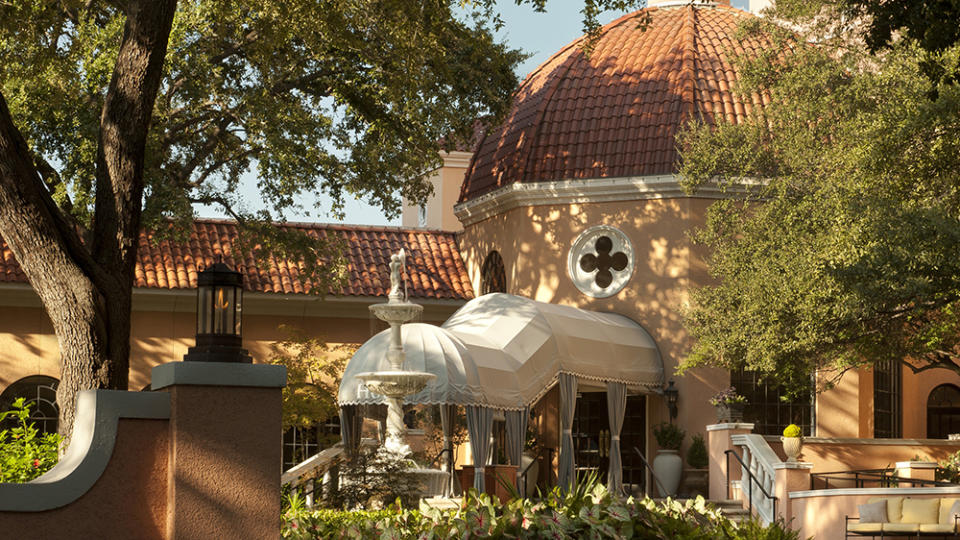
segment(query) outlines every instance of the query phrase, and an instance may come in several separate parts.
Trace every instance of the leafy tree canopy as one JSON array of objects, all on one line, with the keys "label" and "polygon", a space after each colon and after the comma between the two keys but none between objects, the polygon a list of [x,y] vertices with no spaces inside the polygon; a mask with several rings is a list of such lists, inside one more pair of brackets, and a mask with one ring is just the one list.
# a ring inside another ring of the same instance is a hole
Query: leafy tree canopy
[{"label": "leafy tree canopy", "polygon": [[[758,370],[781,382],[806,381],[814,370],[843,370],[885,359],[904,361],[915,370],[945,368],[960,373],[960,126],[960,87],[936,82],[922,75],[928,52],[913,40],[895,39],[877,54],[866,43],[827,24],[806,25],[792,10],[798,2],[783,1],[774,15],[787,18],[799,35],[767,21],[755,20],[741,31],[770,33],[778,44],[756,59],[740,58],[745,74],[740,90],[768,94],[771,103],[740,124],[692,125],[681,137],[683,161],[681,172],[691,188],[711,180],[727,185],[745,178],[762,179],[744,199],[723,201],[710,208],[706,226],[695,235],[710,251],[708,262],[715,282],[694,292],[686,323],[696,343],[683,367],[707,365]],[[941,60],[957,65],[960,48],[955,43],[939,52]],[[939,100],[927,99],[939,84]]]}]

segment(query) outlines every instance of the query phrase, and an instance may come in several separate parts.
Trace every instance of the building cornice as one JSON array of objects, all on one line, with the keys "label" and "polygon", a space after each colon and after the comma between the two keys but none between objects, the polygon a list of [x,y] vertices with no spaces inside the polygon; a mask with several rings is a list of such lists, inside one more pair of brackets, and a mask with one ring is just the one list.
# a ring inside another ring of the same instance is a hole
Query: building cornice
[{"label": "building cornice", "polygon": [[691,194],[684,190],[677,174],[634,177],[576,179],[542,182],[514,183],[455,206],[454,213],[465,227],[516,208],[531,206],[679,198],[723,199],[730,198],[740,198],[749,193],[751,187],[761,185],[757,180],[744,180],[722,185],[711,183],[698,186]]},{"label": "building cornice", "polygon": [[473,155],[473,152],[454,151],[446,153],[442,153],[443,163],[443,167],[467,168]]}]

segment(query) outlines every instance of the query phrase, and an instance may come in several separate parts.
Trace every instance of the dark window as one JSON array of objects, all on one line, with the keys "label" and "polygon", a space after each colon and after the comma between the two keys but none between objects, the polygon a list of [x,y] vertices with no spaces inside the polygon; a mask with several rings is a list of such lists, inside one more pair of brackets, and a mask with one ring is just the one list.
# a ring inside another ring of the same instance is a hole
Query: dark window
[{"label": "dark window", "polygon": [[579,266],[583,271],[588,273],[596,271],[595,280],[596,284],[601,288],[607,288],[613,281],[613,274],[610,270],[622,271],[626,268],[629,261],[627,255],[620,251],[612,253],[613,245],[613,241],[607,236],[600,236],[595,243],[596,254],[590,253],[584,254],[579,261]]},{"label": "dark window", "polygon": [[506,278],[503,260],[497,251],[491,251],[487,256],[482,266],[481,275],[481,294],[485,294],[497,292],[506,293]]},{"label": "dark window", "polygon": [[873,371],[874,375],[874,438],[898,438],[902,436],[901,423],[901,403],[902,369],[899,361],[891,360],[884,360],[876,363]]},{"label": "dark window", "polygon": [[291,427],[283,434],[283,470],[285,471],[332,445],[340,439],[340,424],[339,417],[335,416],[324,422],[320,422],[308,427]]},{"label": "dark window", "polygon": [[782,385],[771,384],[766,382],[754,371],[740,370],[731,372],[731,385],[742,395],[746,397],[747,401],[744,410],[744,421],[755,424],[754,433],[766,435],[782,435],[783,429],[790,424],[797,424],[806,436],[813,436],[815,424],[813,401],[814,392],[812,380],[809,387],[795,397],[790,398]]},{"label": "dark window", "polygon": [[[20,397],[25,398],[26,403],[30,405],[30,419],[38,430],[44,433],[57,433],[59,410],[56,401],[56,391],[58,384],[58,380],[48,376],[31,376],[16,381],[6,388],[0,396],[0,413],[11,410],[13,402]],[[5,428],[12,427],[12,420],[8,419],[1,427]]]},{"label": "dark window", "polygon": [[927,438],[947,439],[949,434],[960,433],[960,388],[951,384],[943,384],[933,389],[929,395],[927,403]]}]

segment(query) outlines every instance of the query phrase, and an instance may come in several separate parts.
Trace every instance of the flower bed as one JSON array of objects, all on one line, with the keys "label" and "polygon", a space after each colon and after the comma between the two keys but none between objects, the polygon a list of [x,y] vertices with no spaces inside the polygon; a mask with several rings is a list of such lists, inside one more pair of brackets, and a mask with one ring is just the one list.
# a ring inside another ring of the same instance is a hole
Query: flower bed
[{"label": "flower bed", "polygon": [[418,511],[394,507],[380,512],[289,509],[283,516],[282,534],[283,538],[408,539],[455,539],[480,537],[503,538],[555,538],[726,539],[796,540],[797,534],[778,523],[765,528],[752,521],[736,526],[701,498],[683,503],[669,500],[661,503],[648,499],[612,498],[603,486],[595,483],[584,483],[564,496],[556,489],[540,501],[519,498],[503,504],[496,498],[470,491],[458,510],[440,510],[423,506]]}]

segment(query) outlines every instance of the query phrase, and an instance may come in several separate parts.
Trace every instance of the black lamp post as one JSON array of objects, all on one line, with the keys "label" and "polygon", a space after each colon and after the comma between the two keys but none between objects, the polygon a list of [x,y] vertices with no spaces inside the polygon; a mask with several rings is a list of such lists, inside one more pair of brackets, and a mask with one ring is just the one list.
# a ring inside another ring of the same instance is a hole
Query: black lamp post
[{"label": "black lamp post", "polygon": [[196,345],[190,348],[183,361],[220,362],[252,363],[252,359],[246,350],[242,348],[241,330],[243,279],[241,274],[219,261],[198,274],[197,324]]},{"label": "black lamp post", "polygon": [[677,404],[679,395],[679,390],[673,385],[675,384],[673,380],[668,382],[668,387],[663,391],[667,404],[671,422],[676,419],[678,412],[678,408]]}]

